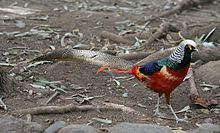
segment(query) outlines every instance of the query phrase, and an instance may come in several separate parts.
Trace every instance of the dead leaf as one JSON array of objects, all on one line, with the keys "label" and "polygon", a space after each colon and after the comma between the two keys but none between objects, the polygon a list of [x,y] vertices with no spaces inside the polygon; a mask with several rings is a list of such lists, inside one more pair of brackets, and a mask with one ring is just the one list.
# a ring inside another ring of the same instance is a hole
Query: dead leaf
[{"label": "dead leaf", "polygon": [[94,117],[93,119],[92,117],[92,120],[102,123],[108,124],[112,124],[112,120],[99,118]]},{"label": "dead leaf", "polygon": [[210,99],[206,99],[200,96],[196,95],[191,95],[190,98],[192,103],[196,105],[199,105],[205,108],[206,108],[212,105],[218,105],[218,101],[216,100]]}]

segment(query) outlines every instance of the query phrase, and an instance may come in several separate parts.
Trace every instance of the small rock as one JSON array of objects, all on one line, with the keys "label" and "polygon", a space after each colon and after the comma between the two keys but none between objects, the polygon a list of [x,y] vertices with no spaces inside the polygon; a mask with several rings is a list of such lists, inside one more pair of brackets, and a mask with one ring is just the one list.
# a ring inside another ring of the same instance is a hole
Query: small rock
[{"label": "small rock", "polygon": [[28,122],[24,120],[15,118],[15,117],[7,115],[2,116],[1,114],[0,117],[0,132],[3,133],[10,133],[8,132],[13,133],[41,133],[43,130],[44,129],[43,126],[37,123],[33,122]]},{"label": "small rock", "polygon": [[44,133],[56,133],[59,129],[63,128],[66,124],[64,121],[57,121],[52,124],[46,129],[45,129]]},{"label": "small rock", "polygon": [[82,125],[75,124],[73,125],[69,125],[59,130],[58,133],[101,133],[98,129],[91,127],[92,126]]},{"label": "small rock", "polygon": [[167,127],[159,126],[160,125],[146,124],[125,123],[121,123],[119,124],[118,124],[110,128],[108,133],[173,133],[172,130]]},{"label": "small rock", "polygon": [[206,124],[201,124],[199,128],[187,131],[187,133],[220,133],[220,126],[218,125],[211,124],[209,123],[204,123]]}]

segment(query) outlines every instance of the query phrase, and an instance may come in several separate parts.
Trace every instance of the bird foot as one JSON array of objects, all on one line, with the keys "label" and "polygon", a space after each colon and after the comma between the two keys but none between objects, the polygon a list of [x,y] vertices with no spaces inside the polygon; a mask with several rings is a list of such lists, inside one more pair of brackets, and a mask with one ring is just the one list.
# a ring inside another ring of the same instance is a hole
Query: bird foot
[{"label": "bird foot", "polygon": [[184,122],[188,123],[188,120],[184,119],[186,118],[182,119],[181,119],[177,117],[178,118],[174,118],[176,119],[176,123],[180,122]]},{"label": "bird foot", "polygon": [[166,115],[165,113],[157,112],[155,110],[154,116],[163,117],[167,116]]},{"label": "bird foot", "polygon": [[154,111],[154,116],[159,116],[163,117],[165,115],[159,111],[159,108],[156,108]]}]

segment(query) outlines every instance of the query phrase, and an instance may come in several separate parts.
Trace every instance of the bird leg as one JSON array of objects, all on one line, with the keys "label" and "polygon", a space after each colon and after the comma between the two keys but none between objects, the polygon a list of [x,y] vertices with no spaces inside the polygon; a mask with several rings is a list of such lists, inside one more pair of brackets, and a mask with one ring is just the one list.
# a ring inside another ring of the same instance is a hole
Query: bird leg
[{"label": "bird leg", "polygon": [[155,111],[154,115],[156,116],[163,117],[163,113],[160,113],[159,109],[160,107],[160,97],[163,95],[159,93],[157,97],[157,104],[155,106],[156,110],[155,108],[154,113]]},{"label": "bird leg", "polygon": [[154,115],[157,116],[157,115],[160,116],[161,115],[159,111],[159,108],[160,104],[159,106],[160,102],[160,97],[158,93],[157,100],[157,104],[155,105],[156,109],[153,111],[155,112]]},{"label": "bird leg", "polygon": [[171,105],[170,104],[166,105],[169,107],[171,111],[174,116],[177,123],[182,121],[185,122],[189,122],[187,120],[178,118],[173,109]]}]

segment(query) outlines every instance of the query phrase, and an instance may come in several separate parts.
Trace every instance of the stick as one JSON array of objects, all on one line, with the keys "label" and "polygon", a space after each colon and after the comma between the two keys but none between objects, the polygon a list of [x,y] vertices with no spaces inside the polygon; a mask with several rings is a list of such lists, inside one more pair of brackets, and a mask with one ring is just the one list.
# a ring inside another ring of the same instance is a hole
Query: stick
[{"label": "stick", "polygon": [[89,111],[97,110],[98,111],[108,111],[106,110],[113,111],[122,111],[126,113],[135,112],[136,112],[135,110],[129,107],[123,106],[125,105],[120,105],[116,104],[114,104],[119,106],[113,106],[114,105],[112,102],[112,105],[109,103],[104,103],[104,105],[103,106],[87,105],[77,106],[79,105],[70,104],[62,106],[48,106],[36,107],[27,109],[23,109],[15,111],[15,113],[30,114],[36,114],[34,115],[41,114],[59,114],[68,112]]},{"label": "stick", "polygon": [[61,93],[57,91],[55,91],[55,93],[46,101],[46,105],[47,104],[59,94]]},{"label": "stick", "polygon": [[126,39],[125,39],[118,35],[111,33],[107,31],[102,31],[101,33],[101,37],[104,38],[106,38],[114,42],[118,43],[127,44],[129,45],[134,44],[132,42]]},{"label": "stick", "polygon": [[173,26],[175,25],[167,22],[165,22],[161,24],[159,29],[148,39],[147,43],[149,43],[149,44],[155,41],[155,40],[160,38],[166,34],[170,31],[178,31],[176,27],[177,26]]}]

